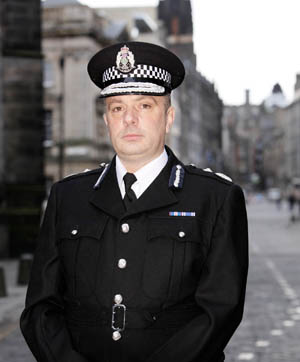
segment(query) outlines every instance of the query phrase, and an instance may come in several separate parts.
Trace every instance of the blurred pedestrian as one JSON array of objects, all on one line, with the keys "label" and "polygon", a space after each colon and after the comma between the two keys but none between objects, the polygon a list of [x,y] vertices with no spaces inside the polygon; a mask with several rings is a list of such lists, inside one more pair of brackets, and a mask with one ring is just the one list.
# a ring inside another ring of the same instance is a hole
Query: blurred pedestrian
[{"label": "blurred pedestrian", "polygon": [[275,201],[276,203],[277,209],[279,210],[281,209],[282,201],[282,193],[280,189],[278,189],[278,195]]},{"label": "blurred pedestrian", "polygon": [[103,49],[92,58],[88,66],[89,75],[100,89],[106,105],[105,120],[116,155],[110,163],[96,170],[68,177],[53,185],[39,239],[24,311],[21,318],[21,329],[30,348],[38,362],[186,362],[195,361],[218,362],[224,361],[224,348],[242,319],[248,265],[247,222],[244,197],[241,188],[224,175],[182,164],[164,143],[174,119],[174,111],[169,93],[184,80],[184,68],[182,62],[167,49],[151,44],[136,42],[128,42]]},{"label": "blurred pedestrian", "polygon": [[296,196],[295,187],[291,184],[288,188],[288,200],[290,216],[290,221],[293,222],[296,220],[296,206],[295,208],[296,200]]},{"label": "blurred pedestrian", "polygon": [[296,219],[299,219],[300,217],[300,185],[295,185],[295,210],[296,208],[295,215]]}]

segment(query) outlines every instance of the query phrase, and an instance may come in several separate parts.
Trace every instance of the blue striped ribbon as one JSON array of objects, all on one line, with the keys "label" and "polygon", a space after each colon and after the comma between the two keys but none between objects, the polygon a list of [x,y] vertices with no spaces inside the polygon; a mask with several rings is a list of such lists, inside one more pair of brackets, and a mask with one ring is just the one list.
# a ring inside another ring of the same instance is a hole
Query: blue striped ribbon
[{"label": "blue striped ribbon", "polygon": [[192,216],[192,217],[196,216],[196,213],[194,212],[188,212],[174,211],[170,211],[169,214],[169,216]]}]

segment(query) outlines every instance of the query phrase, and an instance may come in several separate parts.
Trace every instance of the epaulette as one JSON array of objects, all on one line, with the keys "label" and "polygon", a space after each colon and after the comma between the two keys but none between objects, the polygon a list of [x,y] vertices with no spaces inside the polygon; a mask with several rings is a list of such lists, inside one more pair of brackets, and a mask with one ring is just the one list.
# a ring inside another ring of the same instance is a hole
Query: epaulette
[{"label": "epaulette", "polygon": [[85,169],[85,170],[81,172],[68,175],[63,178],[64,179],[59,180],[60,183],[75,179],[79,177],[80,177],[102,173],[104,169],[105,165],[101,164],[99,168],[90,170],[91,169]]},{"label": "epaulette", "polygon": [[199,175],[212,178],[223,182],[227,184],[231,184],[233,183],[232,179],[228,176],[222,173],[217,172],[213,172],[210,168],[200,169],[202,168],[198,168],[193,164],[189,164],[191,165],[186,165],[185,167],[188,172]]}]

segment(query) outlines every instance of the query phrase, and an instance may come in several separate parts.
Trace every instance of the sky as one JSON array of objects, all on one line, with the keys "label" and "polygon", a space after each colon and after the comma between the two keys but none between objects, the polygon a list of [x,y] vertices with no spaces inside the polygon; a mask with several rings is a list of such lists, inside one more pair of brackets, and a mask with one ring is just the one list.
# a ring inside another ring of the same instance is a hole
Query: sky
[{"label": "sky", "polygon": [[[289,102],[293,99],[296,74],[300,72],[300,32],[299,28],[300,0],[192,0],[194,31],[194,47],[197,58],[197,68],[206,78],[214,83],[221,99],[227,104],[240,104],[245,101],[245,89],[250,89],[250,99],[252,103],[258,104],[269,96],[275,82],[280,84]],[[79,1],[93,7],[134,6],[154,6],[158,5],[158,0],[81,0]]]}]

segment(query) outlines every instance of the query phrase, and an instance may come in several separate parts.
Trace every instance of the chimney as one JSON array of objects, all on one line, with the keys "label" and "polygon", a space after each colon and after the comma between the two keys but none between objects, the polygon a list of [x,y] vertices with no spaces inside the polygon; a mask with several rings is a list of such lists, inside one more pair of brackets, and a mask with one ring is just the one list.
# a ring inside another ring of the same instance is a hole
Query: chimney
[{"label": "chimney", "polygon": [[300,73],[296,74],[296,80],[294,88],[294,99],[295,101],[300,99]]},{"label": "chimney", "polygon": [[295,91],[298,91],[300,88],[300,73],[296,74],[296,82],[294,88]]},{"label": "chimney", "polygon": [[245,104],[248,105],[250,104],[250,91],[251,90],[247,89],[245,91]]}]

